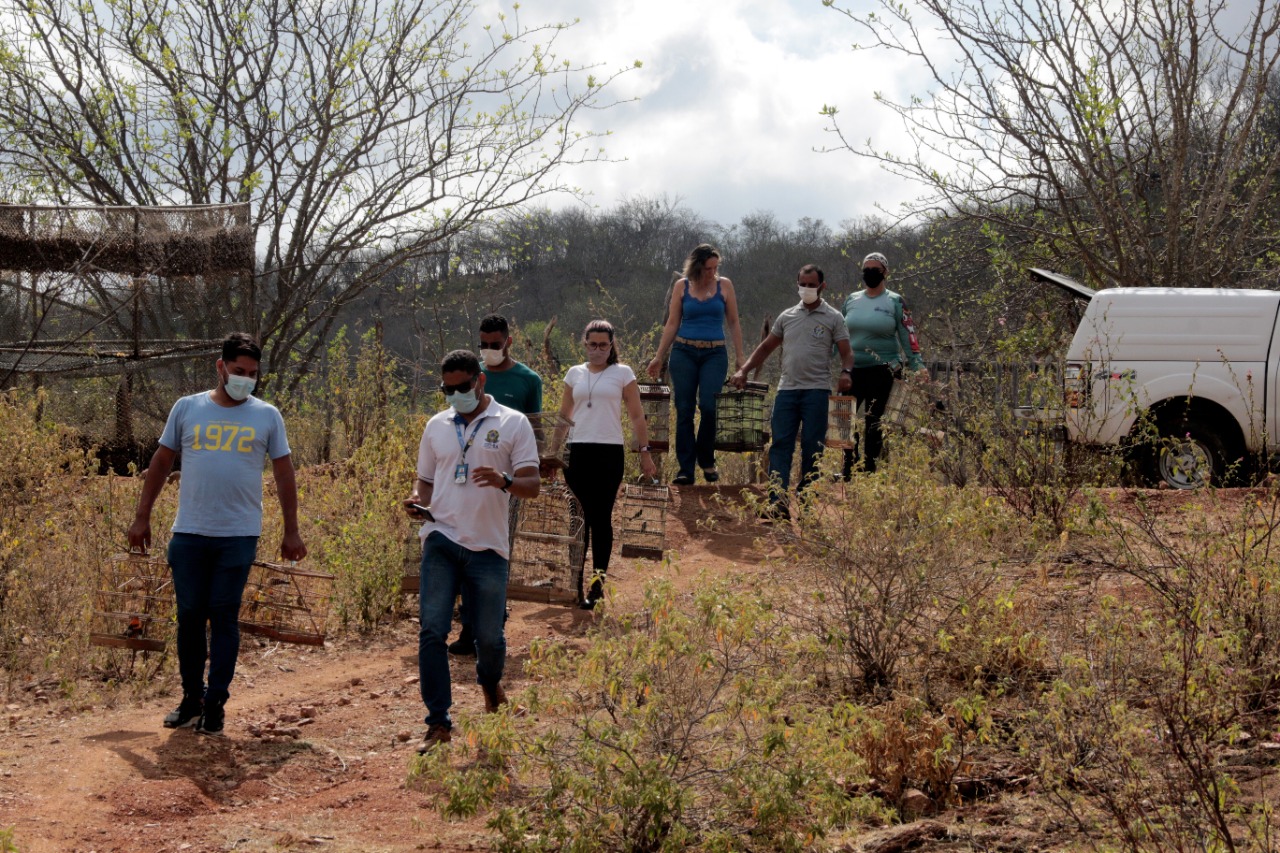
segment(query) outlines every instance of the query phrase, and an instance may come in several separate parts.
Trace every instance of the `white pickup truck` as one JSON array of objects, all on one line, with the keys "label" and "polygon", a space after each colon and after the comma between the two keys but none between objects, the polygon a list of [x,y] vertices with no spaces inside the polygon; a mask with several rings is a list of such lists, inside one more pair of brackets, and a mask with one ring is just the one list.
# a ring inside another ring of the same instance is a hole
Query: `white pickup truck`
[{"label": "white pickup truck", "polygon": [[1280,291],[1197,288],[1113,288],[1095,292],[1067,278],[1042,270],[1031,270],[1033,277],[1059,285],[1089,302],[1068,351],[1065,368],[1065,419],[1069,441],[1092,445],[1133,445],[1149,478],[1181,489],[1245,479],[1256,469],[1255,463],[1280,448],[1280,324]]}]

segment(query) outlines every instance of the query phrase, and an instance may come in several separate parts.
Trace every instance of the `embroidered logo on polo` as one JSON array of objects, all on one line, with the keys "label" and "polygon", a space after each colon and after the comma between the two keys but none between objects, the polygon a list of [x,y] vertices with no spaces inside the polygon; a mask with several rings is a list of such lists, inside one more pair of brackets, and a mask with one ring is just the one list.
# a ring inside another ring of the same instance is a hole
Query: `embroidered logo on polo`
[{"label": "embroidered logo on polo", "polygon": [[811,327],[811,336],[816,338],[825,336],[828,331],[826,327],[820,324],[816,324]]},{"label": "embroidered logo on polo", "polygon": [[485,447],[488,449],[499,449],[500,434],[498,429],[491,429],[486,433],[485,440]]}]

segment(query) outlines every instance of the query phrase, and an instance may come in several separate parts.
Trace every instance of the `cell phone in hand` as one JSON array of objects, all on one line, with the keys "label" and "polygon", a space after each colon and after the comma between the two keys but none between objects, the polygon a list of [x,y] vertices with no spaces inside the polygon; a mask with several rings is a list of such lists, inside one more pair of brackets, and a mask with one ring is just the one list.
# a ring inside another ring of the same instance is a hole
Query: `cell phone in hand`
[{"label": "cell phone in hand", "polygon": [[414,503],[409,506],[424,517],[427,522],[436,522],[429,508],[416,503]]}]

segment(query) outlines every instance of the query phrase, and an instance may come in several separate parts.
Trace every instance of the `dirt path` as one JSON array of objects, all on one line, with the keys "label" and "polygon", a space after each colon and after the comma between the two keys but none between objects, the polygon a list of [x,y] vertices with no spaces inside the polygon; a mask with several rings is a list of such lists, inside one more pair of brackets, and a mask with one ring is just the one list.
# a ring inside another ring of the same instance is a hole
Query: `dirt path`
[{"label": "dirt path", "polygon": [[[482,820],[446,823],[431,809],[427,797],[406,787],[407,770],[423,727],[417,681],[415,623],[406,621],[373,637],[340,639],[321,649],[260,643],[246,636],[229,710],[226,739],[162,729],[159,721],[176,701],[175,697],[111,707],[64,700],[56,685],[35,686],[23,695],[30,698],[8,706],[0,733],[0,828],[11,827],[21,853],[106,853],[110,851],[385,851],[486,849],[488,839]],[[716,574],[754,571],[763,561],[752,527],[735,524],[715,501],[712,487],[683,489],[668,524],[667,545],[680,555],[673,568],[648,561],[615,559],[610,581],[621,607],[637,601],[646,579],[666,570],[681,584],[690,584],[700,570]],[[575,609],[514,601],[508,629],[507,689],[519,691],[530,642],[539,637],[582,638],[594,616]],[[471,659],[452,661],[456,718],[480,713],[483,705]],[[719,522],[713,534],[699,524],[712,517]]]}]

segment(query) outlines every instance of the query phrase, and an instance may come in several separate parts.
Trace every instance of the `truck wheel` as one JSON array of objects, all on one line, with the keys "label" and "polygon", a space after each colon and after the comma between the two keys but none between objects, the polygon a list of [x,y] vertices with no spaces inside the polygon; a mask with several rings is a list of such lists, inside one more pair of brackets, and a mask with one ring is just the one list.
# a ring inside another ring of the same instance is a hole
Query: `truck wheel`
[{"label": "truck wheel", "polygon": [[1155,485],[1162,483],[1177,489],[1195,489],[1209,484],[1226,485],[1228,471],[1234,473],[1241,454],[1234,453],[1218,432],[1195,418],[1187,418],[1175,424],[1161,424],[1160,433],[1161,441],[1150,451],[1149,476]]}]

